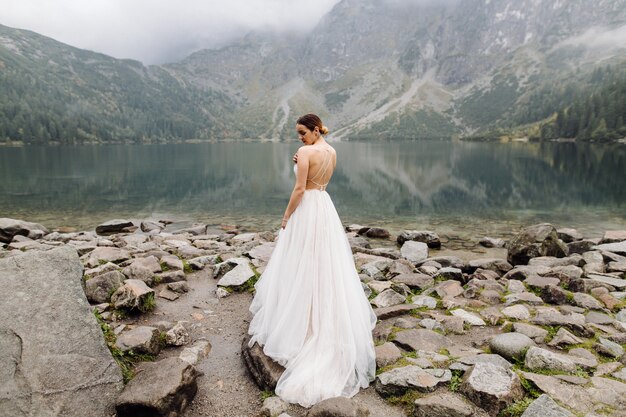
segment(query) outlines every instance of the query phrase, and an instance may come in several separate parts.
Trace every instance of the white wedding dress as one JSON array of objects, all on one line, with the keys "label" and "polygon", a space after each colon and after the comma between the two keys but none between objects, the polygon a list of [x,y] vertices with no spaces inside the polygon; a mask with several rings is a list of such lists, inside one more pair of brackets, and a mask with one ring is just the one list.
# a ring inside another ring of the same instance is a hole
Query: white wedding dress
[{"label": "white wedding dress", "polygon": [[300,203],[289,219],[285,229],[280,229],[273,253],[262,275],[255,286],[256,293],[249,310],[254,314],[248,331],[251,336],[250,347],[257,341],[266,354],[286,368],[279,380],[275,392],[285,401],[309,407],[325,399],[339,396],[350,397],[369,384],[375,377],[375,355],[372,331],[376,322],[376,317],[365,295],[355,267],[351,249],[339,217],[324,184],[320,184],[319,189],[306,190]]}]

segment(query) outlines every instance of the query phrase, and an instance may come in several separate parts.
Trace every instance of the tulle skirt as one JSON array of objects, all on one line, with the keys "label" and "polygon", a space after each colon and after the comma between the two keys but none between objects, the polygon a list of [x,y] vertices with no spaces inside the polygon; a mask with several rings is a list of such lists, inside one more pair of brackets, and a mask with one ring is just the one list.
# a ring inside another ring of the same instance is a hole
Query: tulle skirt
[{"label": "tulle skirt", "polygon": [[300,203],[290,218],[285,229],[280,230],[273,253],[261,277],[255,286],[256,293],[249,309],[254,315],[249,327],[250,347],[257,341],[265,353],[286,368],[279,380],[275,392],[285,401],[309,407],[325,399],[340,396],[351,397],[375,378],[375,350],[371,332],[376,323],[376,317],[364,293],[354,263],[350,246],[330,196],[326,191],[306,190]]}]

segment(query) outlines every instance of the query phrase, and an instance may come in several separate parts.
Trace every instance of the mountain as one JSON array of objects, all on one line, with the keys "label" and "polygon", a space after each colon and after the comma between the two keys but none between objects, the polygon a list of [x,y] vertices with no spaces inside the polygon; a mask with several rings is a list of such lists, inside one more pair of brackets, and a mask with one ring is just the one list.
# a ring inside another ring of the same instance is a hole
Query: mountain
[{"label": "mountain", "polygon": [[[35,109],[41,124],[55,117],[70,123],[75,119],[67,103],[78,103],[86,120],[104,125],[109,136],[92,133],[99,140],[161,138],[291,138],[296,116],[316,111],[331,129],[331,136],[343,139],[443,138],[456,137],[490,138],[507,134],[549,138],[564,134],[581,139],[615,138],[626,135],[623,85],[626,80],[626,0],[341,0],[309,34],[277,34],[254,32],[219,50],[201,50],[174,64],[146,67],[135,61],[119,60],[66,46],[29,32],[0,27],[0,65],[10,70],[0,73],[2,89],[10,88],[14,98],[0,102],[0,127],[11,126],[13,131],[0,130],[0,137],[15,137],[15,102],[22,108],[22,123],[28,126],[27,109]],[[561,129],[565,117],[585,119],[577,130]]]}]

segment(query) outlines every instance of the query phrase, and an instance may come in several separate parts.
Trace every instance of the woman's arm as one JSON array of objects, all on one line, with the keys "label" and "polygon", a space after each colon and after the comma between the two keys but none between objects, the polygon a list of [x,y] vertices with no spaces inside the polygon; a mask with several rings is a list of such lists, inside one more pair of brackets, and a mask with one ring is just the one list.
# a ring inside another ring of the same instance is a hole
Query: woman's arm
[{"label": "woman's arm", "polygon": [[297,166],[296,181],[282,221],[281,228],[285,228],[288,220],[299,204],[304,194],[309,167],[309,157],[308,152],[301,147],[297,153]]}]

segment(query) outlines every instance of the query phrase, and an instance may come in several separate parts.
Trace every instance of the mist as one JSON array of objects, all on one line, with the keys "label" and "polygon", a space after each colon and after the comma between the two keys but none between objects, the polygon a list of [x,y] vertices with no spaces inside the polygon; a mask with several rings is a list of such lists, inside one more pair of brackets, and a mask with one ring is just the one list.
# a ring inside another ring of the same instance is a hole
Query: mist
[{"label": "mist", "polygon": [[148,64],[158,64],[177,61],[199,49],[221,47],[253,30],[278,33],[295,32],[307,33],[313,29],[319,21],[340,0],[320,0],[313,2],[302,0],[230,0],[226,2],[186,0],[129,0],[54,0],[0,0],[1,15],[0,24],[33,31],[70,45],[103,53],[118,58],[136,59]]}]

